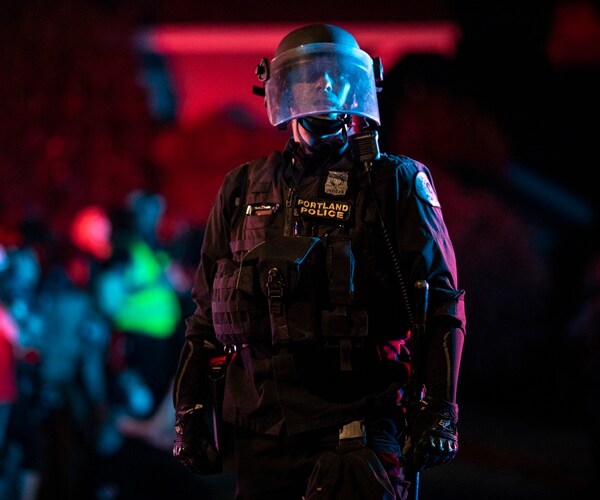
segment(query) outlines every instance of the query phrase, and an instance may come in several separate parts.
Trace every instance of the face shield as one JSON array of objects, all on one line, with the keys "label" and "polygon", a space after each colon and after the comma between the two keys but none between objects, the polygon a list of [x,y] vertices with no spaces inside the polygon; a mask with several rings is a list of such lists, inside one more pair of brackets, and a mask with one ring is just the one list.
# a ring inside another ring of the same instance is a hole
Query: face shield
[{"label": "face shield", "polygon": [[271,124],[275,126],[286,123],[296,118],[319,115],[332,120],[338,115],[358,115],[380,124],[380,119],[376,92],[377,92],[372,59],[367,53],[355,47],[332,43],[308,43],[286,51],[276,56],[269,64],[269,76],[265,83],[266,104],[268,117]]}]

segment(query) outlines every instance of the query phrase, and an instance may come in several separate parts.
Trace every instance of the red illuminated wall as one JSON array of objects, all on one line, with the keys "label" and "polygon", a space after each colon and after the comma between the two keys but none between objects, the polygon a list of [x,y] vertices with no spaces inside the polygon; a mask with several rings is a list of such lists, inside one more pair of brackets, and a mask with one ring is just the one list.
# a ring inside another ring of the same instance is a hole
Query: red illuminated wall
[{"label": "red illuminated wall", "polygon": [[[261,57],[272,57],[276,46],[285,34],[299,26],[296,24],[271,24],[159,26],[140,33],[137,37],[139,48],[165,55],[177,86],[177,95],[180,103],[178,118],[183,125],[192,123],[202,116],[233,104],[242,105],[252,111],[263,124],[268,125],[261,100],[251,94],[252,85],[259,83],[254,74],[254,70]],[[362,48],[372,56],[381,56],[385,67],[391,68],[407,53],[421,52],[440,53],[449,56],[454,54],[460,31],[452,22],[434,23],[386,23],[339,24],[354,34]]]}]

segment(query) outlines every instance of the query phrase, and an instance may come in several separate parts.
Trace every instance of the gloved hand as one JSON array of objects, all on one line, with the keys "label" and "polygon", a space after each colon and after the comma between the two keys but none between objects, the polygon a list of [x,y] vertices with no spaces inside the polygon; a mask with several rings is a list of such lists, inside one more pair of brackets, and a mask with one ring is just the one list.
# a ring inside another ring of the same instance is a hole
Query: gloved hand
[{"label": "gloved hand", "polygon": [[409,429],[408,438],[403,448],[405,463],[412,466],[418,471],[424,470],[452,461],[458,452],[458,433],[457,429],[458,413],[458,406],[446,401],[427,397],[419,402],[419,406],[416,416]]},{"label": "gloved hand", "polygon": [[177,459],[191,471],[197,474],[204,475],[218,474],[222,472],[222,459],[214,443],[213,435],[206,423],[202,405],[197,405],[188,409],[176,412],[175,430],[176,434],[173,449],[173,456]]}]

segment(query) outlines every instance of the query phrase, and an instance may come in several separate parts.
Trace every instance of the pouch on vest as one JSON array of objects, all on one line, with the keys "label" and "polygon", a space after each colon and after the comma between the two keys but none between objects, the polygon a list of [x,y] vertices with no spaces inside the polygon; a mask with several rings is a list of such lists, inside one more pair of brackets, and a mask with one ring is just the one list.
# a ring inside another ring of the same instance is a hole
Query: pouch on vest
[{"label": "pouch on vest", "polygon": [[267,298],[269,318],[273,345],[279,345],[291,342],[300,342],[313,339],[320,330],[319,319],[320,321],[319,305],[326,294],[326,273],[320,239],[315,237],[291,236],[280,236],[266,240],[260,251],[259,270],[263,291]]},{"label": "pouch on vest", "polygon": [[352,350],[356,342],[360,343],[368,334],[368,317],[366,309],[356,309],[352,307],[354,296],[354,276],[355,260],[351,246],[351,238],[347,235],[328,235],[326,244],[327,260],[327,269],[329,277],[329,289],[330,305],[328,309],[322,311],[322,335],[328,341],[340,347],[340,366],[343,371],[352,370]]},{"label": "pouch on vest", "polygon": [[212,313],[213,325],[217,339],[224,345],[250,343],[263,340],[269,332],[268,319],[265,314],[267,308],[266,299],[259,291],[257,264],[258,258],[256,252],[248,253],[238,265],[230,259],[220,259],[217,263],[217,271],[213,282],[212,301]]},{"label": "pouch on vest", "polygon": [[354,276],[355,260],[351,247],[351,241],[348,235],[333,235],[327,237],[326,249],[327,255],[327,264],[329,279],[329,286],[330,308],[322,312],[323,332],[324,337],[350,337],[357,338],[366,337],[368,330],[368,323],[366,310],[352,310],[351,306],[354,298]]}]

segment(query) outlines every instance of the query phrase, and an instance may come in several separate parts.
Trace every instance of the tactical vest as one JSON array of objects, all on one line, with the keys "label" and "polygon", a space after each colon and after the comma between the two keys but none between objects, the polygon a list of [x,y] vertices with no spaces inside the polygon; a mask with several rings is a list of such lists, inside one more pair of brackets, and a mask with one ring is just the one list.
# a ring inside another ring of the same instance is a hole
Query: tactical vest
[{"label": "tactical vest", "polygon": [[[321,177],[312,177],[306,185],[295,190],[285,185],[282,173],[284,162],[280,153],[276,152],[267,158],[243,166],[247,174],[246,188],[239,201],[238,215],[232,220],[230,245],[233,259],[219,259],[213,284],[212,307],[213,323],[218,340],[224,344],[247,344],[270,341],[274,346],[294,342],[325,342],[339,345],[343,353],[366,338],[369,328],[367,310],[354,300],[355,280],[355,252],[353,240],[374,241],[368,237],[360,237],[360,232],[373,231],[369,224],[375,225],[372,202],[365,201],[365,189],[357,189],[361,179],[355,169],[327,172]],[[342,368],[345,363],[342,353]]]}]

